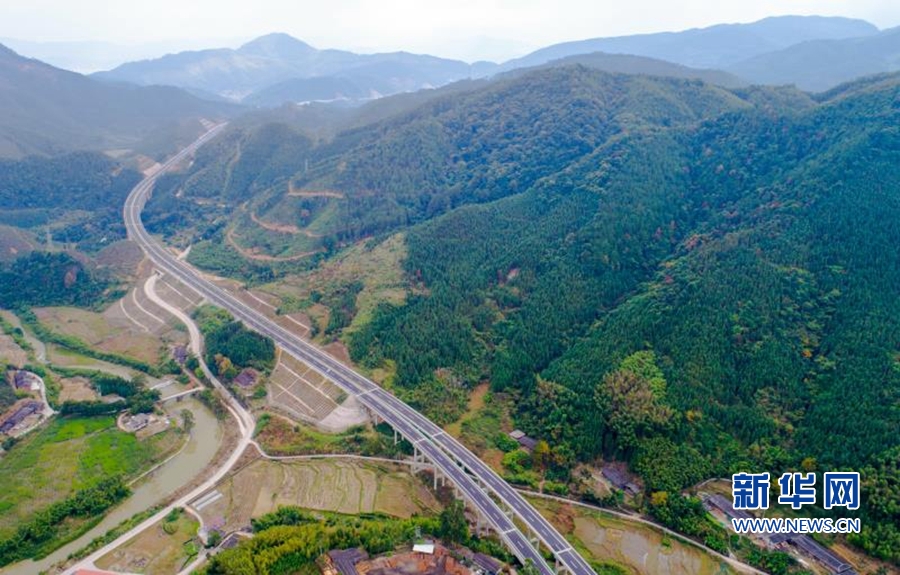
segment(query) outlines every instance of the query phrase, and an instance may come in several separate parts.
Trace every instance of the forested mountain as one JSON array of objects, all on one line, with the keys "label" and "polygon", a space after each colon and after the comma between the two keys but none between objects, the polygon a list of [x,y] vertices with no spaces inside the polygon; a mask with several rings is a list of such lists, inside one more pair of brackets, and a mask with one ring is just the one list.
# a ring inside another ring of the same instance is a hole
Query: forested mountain
[{"label": "forested mountain", "polygon": [[808,41],[746,60],[729,67],[729,71],[751,82],[766,84],[794,84],[803,90],[822,91],[834,87],[841,83],[866,75],[900,70],[900,27],[882,31],[878,34],[855,38]]},{"label": "forested mountain", "polygon": [[747,83],[738,76],[719,70],[693,68],[658,59],[626,54],[610,54],[602,52],[592,52],[594,53],[578,54],[554,60],[538,66],[518,69],[512,72],[507,72],[506,75],[525,73],[538,68],[544,68],[564,66],[577,64],[603,71],[612,73],[669,77],[675,78],[698,79],[711,84],[727,87],[738,87]]},{"label": "forested mountain", "polygon": [[248,210],[263,220],[308,231],[305,245],[314,248],[395,230],[468,203],[482,203],[527,190],[537,179],[549,175],[596,148],[629,132],[693,121],[731,109],[752,105],[734,93],[693,80],[613,75],[579,65],[538,71],[428,99],[424,104],[384,120],[340,133],[332,140],[317,145],[300,134],[270,124],[259,130],[234,130],[199,157],[191,172],[162,186],[149,205],[150,223],[155,214],[177,214],[180,219],[193,212],[208,218],[208,209],[201,215],[195,208],[198,198],[219,197],[234,206],[249,199]]},{"label": "forested mountain", "polygon": [[58,69],[38,61],[24,58],[0,45],[0,130],[0,157],[16,157],[32,154],[56,154],[79,149],[131,148],[142,139],[169,126],[173,127],[190,119],[203,118],[214,119],[233,114],[236,108],[229,104],[214,103],[196,98],[179,89],[156,87],[148,88],[104,84],[78,74]]},{"label": "forested mountain", "polygon": [[83,250],[91,251],[125,237],[125,228],[120,216],[127,193],[142,179],[140,174],[97,152],[75,152],[52,158],[34,156],[19,160],[0,159],[0,223],[26,229],[40,230],[40,236],[65,244],[76,244]]},{"label": "forested mountain", "polygon": [[87,269],[84,264],[65,253],[33,252],[7,265],[0,265],[0,301],[5,309],[14,309],[24,306],[74,305],[88,307],[100,301],[110,287],[109,280],[96,274],[93,270]]},{"label": "forested mountain", "polygon": [[255,39],[237,49],[213,49],[170,54],[157,59],[126,63],[110,71],[94,74],[97,78],[125,81],[141,85],[172,85],[257,106],[275,107],[287,102],[333,101],[357,103],[382,96],[442,86],[460,79],[489,77],[499,73],[539,66],[578,63],[612,72],[698,78],[717,84],[733,87],[743,83],[796,84],[805,89],[823,89],[871,73],[895,70],[894,46],[884,47],[892,41],[866,21],[837,17],[807,16],[778,16],[747,24],[722,24],[700,29],[573,41],[549,46],[499,65],[488,62],[470,63],[402,52],[363,55],[341,50],[320,50],[285,34],[272,34]]},{"label": "forested mountain", "polygon": [[494,83],[483,89],[432,101],[414,111],[385,122],[344,133],[317,151],[317,160],[307,173],[297,175],[294,188],[336,189],[354,200],[340,203],[340,210],[328,227],[342,239],[377,233],[429,218],[461,205],[488,201],[527,190],[536,180],[559,170],[578,157],[624,134],[690,121],[749,105],[731,92],[694,81],[609,74],[579,66],[546,70]]},{"label": "forested mountain", "polygon": [[[642,476],[649,491],[675,492],[705,478],[747,469],[866,469],[864,533],[854,540],[876,554],[896,560],[900,528],[885,499],[897,496],[883,485],[895,481],[900,392],[900,310],[897,297],[900,188],[899,75],[869,78],[814,97],[790,88],[722,88],[694,80],[610,74],[581,66],[561,66],[469,86],[464,90],[318,142],[284,126],[240,127],[202,151],[191,171],[162,180],[147,213],[150,223],[168,213],[186,219],[194,206],[232,206],[208,221],[209,207],[194,209],[205,238],[219,246],[232,228],[261,253],[278,254],[276,236],[287,235],[323,247],[405,230],[407,295],[403,305],[383,305],[348,337],[352,359],[369,368],[390,366],[393,385],[410,390],[428,387],[429,402],[484,380],[518,398],[517,424],[550,443],[559,459],[623,458]],[[293,228],[268,234],[259,222]]]},{"label": "forested mountain", "polygon": [[[366,327],[351,338],[353,358],[373,367],[395,359],[398,385],[417,386],[451,371],[450,381],[490,380],[494,388],[520,393],[519,424],[559,449],[585,459],[602,456],[628,459],[652,490],[674,491],[711,476],[722,476],[746,468],[780,471],[812,466],[821,470],[867,467],[868,523],[855,541],[884,557],[899,560],[900,524],[885,502],[898,494],[883,487],[896,479],[900,389],[900,309],[896,295],[900,260],[893,246],[900,242],[900,133],[897,129],[900,77],[861,82],[824,97],[814,106],[785,106],[772,96],[756,106],[734,106],[715,119],[680,128],[624,133],[515,195],[487,204],[459,209],[408,231],[406,269],[415,292],[402,307],[385,306]],[[638,358],[663,377],[655,386],[622,367]]]},{"label": "forested mountain", "polygon": [[107,72],[95,74],[98,78],[132,82],[141,85],[168,85],[196,89],[230,98],[263,105],[276,104],[286,101],[300,101],[346,97],[369,97],[375,94],[390,94],[446,84],[452,81],[467,78],[481,68],[459,61],[402,52],[364,55],[338,50],[319,50],[285,34],[272,34],[255,39],[237,49],[216,49],[177,53],[153,60],[128,63]]},{"label": "forested mountain", "polygon": [[681,31],[584,40],[558,44],[543,48],[520,58],[508,61],[501,66],[503,70],[543,64],[549,61],[573,55],[600,52],[637,55],[664,60],[696,68],[714,68],[721,69],[761,54],[778,50],[809,40],[854,38],[878,34],[878,28],[864,21],[837,17],[805,16],[769,17],[750,24],[721,24],[699,29]]}]

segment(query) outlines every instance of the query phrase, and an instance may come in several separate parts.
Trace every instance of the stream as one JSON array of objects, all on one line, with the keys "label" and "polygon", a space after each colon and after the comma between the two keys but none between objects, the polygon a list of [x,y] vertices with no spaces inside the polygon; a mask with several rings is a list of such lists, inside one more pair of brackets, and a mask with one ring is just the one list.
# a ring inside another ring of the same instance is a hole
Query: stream
[{"label": "stream", "polygon": [[101,522],[75,540],[58,549],[43,559],[36,561],[25,561],[0,569],[0,573],[15,575],[31,575],[50,568],[54,564],[63,560],[70,554],[82,548],[95,538],[102,535],[123,521],[159,503],[183,486],[191,482],[212,460],[223,438],[223,429],[210,410],[194,399],[188,397],[182,401],[165,405],[165,410],[173,417],[178,417],[182,409],[189,409],[194,414],[194,424],[188,444],[180,452],[134,487],[132,495],[106,515]]}]

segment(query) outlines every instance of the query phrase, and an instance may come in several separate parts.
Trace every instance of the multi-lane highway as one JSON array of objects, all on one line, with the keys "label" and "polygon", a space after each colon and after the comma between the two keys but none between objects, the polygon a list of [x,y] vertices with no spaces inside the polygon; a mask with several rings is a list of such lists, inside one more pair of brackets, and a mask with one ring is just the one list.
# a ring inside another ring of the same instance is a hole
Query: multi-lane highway
[{"label": "multi-lane highway", "polygon": [[[594,575],[591,567],[554,528],[518,493],[477,457],[428,419],[371,381],[271,320],[219,286],[207,280],[192,267],[181,261],[151,237],[142,225],[141,213],[157,178],[169,169],[190,156],[201,146],[216,136],[224,126],[218,126],[204,135],[156,170],[134,188],[125,203],[124,216],[129,237],[138,243],[158,268],[191,288],[211,302],[226,309],[252,329],[271,338],[286,352],[305,362],[312,368],[358,398],[364,405],[396,429],[454,483],[469,503],[478,509],[505,541],[513,553],[522,561],[531,560],[542,573],[550,575],[554,572],[516,524],[504,511],[504,506],[552,552],[560,566],[574,575]],[[503,507],[490,495],[495,495]]]}]

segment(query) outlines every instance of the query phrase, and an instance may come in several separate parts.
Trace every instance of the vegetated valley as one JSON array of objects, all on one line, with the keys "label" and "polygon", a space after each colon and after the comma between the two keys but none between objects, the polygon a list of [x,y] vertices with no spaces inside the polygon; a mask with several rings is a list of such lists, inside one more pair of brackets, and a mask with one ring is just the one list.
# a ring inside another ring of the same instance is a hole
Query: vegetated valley
[{"label": "vegetated valley", "polygon": [[[149,227],[191,250],[194,264],[259,285],[293,281],[351,244],[378,245],[403,233],[404,299],[384,304],[342,336],[356,364],[381,374],[396,393],[446,424],[462,415],[467,390],[486,380],[496,394],[515,398],[512,418],[518,426],[549,444],[548,477],[566,484],[577,461],[623,459],[643,480],[648,499],[649,511],[664,523],[724,548],[680,491],[704,479],[744,470],[863,470],[863,532],[849,540],[877,557],[900,560],[900,520],[896,514],[900,377],[900,305],[897,298],[900,199],[899,76],[873,76],[814,96],[789,88],[719,88],[699,81],[610,74],[582,66],[564,66],[504,77],[443,96],[440,90],[390,117],[322,139],[285,124],[238,125],[201,152],[192,168],[162,181],[146,212]],[[350,306],[333,301],[334,309],[355,314],[351,295]],[[328,337],[340,336],[345,320]]]},{"label": "vegetated valley", "polygon": [[[517,486],[639,512],[710,547],[772,573],[805,572],[788,554],[760,549],[713,520],[693,494],[698,483],[740,471],[862,471],[862,533],[822,542],[853,545],[871,556],[900,566],[900,409],[900,258],[895,247],[900,243],[900,75],[873,76],[815,95],[787,87],[745,87],[715,70],[703,76],[731,88],[695,79],[690,69],[596,54],[375,101],[358,107],[291,106],[242,115],[179,170],[161,177],[143,215],[146,226],[201,269],[245,283],[276,303],[278,315],[303,314],[315,342],[348,354],[354,364],[457,436]],[[172,377],[182,387],[205,378],[195,356],[180,367],[170,354],[187,336],[161,319],[144,333],[121,317],[150,304],[128,286],[148,276],[136,245],[126,242],[121,212],[127,194],[156,160],[237,109],[166,89],[108,87],[2,52],[3,71],[36,70],[77,87],[78,97],[129,97],[154,113],[153,120],[125,123],[115,117],[74,117],[44,138],[16,123],[2,126],[5,158],[0,164],[0,370],[10,377],[23,368],[41,376],[57,418],[20,439],[9,436],[0,466],[13,482],[37,460],[34,488],[12,491],[0,503],[0,563],[47,554],[88,529],[131,489],[125,484],[180,447],[190,432],[190,417],[151,438],[137,438],[117,426],[110,414],[153,412],[160,395],[141,374]],[[207,572],[231,572],[248,563],[275,573],[310,566],[322,540],[389,548],[422,528],[505,557],[490,539],[468,539],[462,509],[453,504],[437,518],[326,517],[324,521],[289,508],[255,519],[256,538],[216,557]],[[243,399],[264,412],[267,380],[281,360],[273,342],[248,330],[222,310],[202,305],[190,310],[207,343],[203,359],[228,385],[248,370],[261,376]],[[258,419],[258,442],[275,454],[346,453],[394,456],[410,446],[394,444],[386,425],[332,435],[294,425],[266,411]],[[639,494],[628,498],[586,487],[592,468],[621,461],[639,478]],[[8,385],[0,400],[6,409],[37,396]],[[679,77],[610,73],[609,66],[644,66]],[[516,427],[538,440],[530,454],[506,434]],[[559,525],[575,521],[560,505],[543,500]],[[224,418],[227,412],[208,390],[199,396]],[[92,370],[96,366],[127,369],[128,378]],[[598,573],[621,573],[621,565],[594,564]],[[49,474],[54,456],[71,472]],[[9,86],[40,90],[43,84],[21,80]],[[48,344],[48,357],[38,358],[34,340]],[[114,145],[130,148],[105,154],[95,150]],[[174,103],[157,106],[154,93]],[[299,551],[282,554],[285,541]]]}]

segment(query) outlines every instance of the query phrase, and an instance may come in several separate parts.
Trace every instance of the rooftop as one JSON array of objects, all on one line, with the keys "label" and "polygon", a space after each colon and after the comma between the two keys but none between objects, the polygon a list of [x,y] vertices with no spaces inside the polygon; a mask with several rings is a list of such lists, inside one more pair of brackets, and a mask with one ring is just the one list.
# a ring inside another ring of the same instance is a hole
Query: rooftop
[{"label": "rooftop", "polygon": [[357,575],[356,564],[364,560],[368,559],[368,554],[364,549],[358,548],[353,548],[344,550],[333,550],[328,552],[328,556],[330,557],[336,568],[341,575]]},{"label": "rooftop", "polygon": [[41,379],[38,375],[28,371],[22,370],[15,371],[14,380],[15,386],[20,389],[30,388],[31,389],[39,389]]},{"label": "rooftop", "polygon": [[249,387],[253,386],[256,382],[258,375],[256,371],[250,368],[245,368],[234,378],[233,382],[241,387]]},{"label": "rooftop", "polygon": [[185,364],[187,357],[187,348],[183,345],[178,345],[173,348],[172,354],[175,361],[183,366]]},{"label": "rooftop", "polygon": [[853,573],[852,566],[847,563],[840,557],[815,541],[810,537],[806,535],[800,535],[788,541],[799,549],[829,569],[832,573],[841,575]]},{"label": "rooftop", "polygon": [[29,401],[17,408],[0,426],[0,432],[4,433],[8,432],[32,414],[40,412],[43,408],[43,405],[37,401]]},{"label": "rooftop", "polygon": [[731,502],[723,496],[719,494],[715,494],[706,498],[705,502],[707,506],[715,508],[732,518],[751,518],[751,515],[744,511],[734,509]]}]

